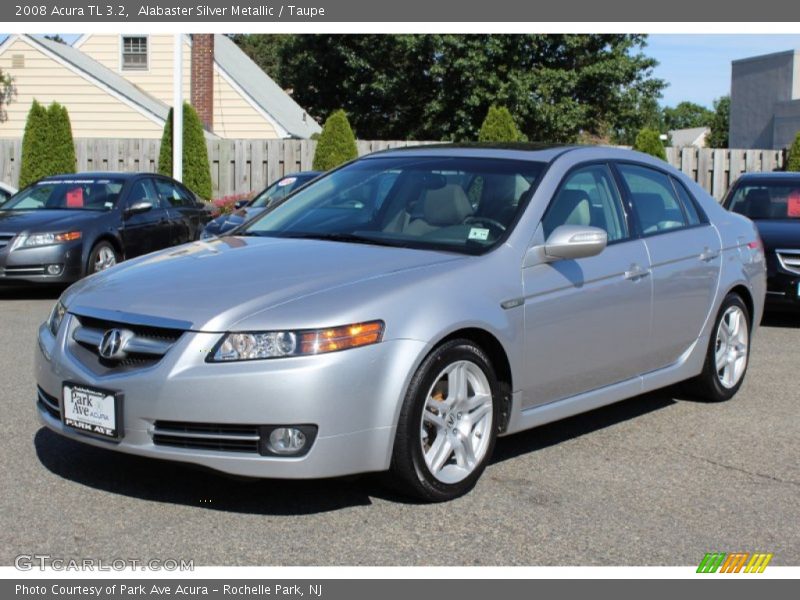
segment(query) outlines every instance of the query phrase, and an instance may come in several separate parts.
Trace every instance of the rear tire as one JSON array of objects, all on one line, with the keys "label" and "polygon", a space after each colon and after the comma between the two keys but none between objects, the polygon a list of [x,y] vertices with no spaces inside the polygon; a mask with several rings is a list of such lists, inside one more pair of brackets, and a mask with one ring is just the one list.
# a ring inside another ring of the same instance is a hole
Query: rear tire
[{"label": "rear tire", "polygon": [[746,305],[738,294],[730,293],[725,298],[719,310],[710,339],[703,370],[700,375],[686,382],[685,389],[692,396],[705,401],[716,402],[729,400],[737,393],[744,380],[749,361],[750,337],[752,330],[752,318]]},{"label": "rear tire", "polygon": [[448,342],[437,348],[424,360],[412,379],[400,415],[390,471],[391,485],[403,493],[426,502],[441,502],[459,497],[472,489],[484,470],[493,452],[500,420],[500,388],[489,358],[481,349],[469,340],[459,339]]}]

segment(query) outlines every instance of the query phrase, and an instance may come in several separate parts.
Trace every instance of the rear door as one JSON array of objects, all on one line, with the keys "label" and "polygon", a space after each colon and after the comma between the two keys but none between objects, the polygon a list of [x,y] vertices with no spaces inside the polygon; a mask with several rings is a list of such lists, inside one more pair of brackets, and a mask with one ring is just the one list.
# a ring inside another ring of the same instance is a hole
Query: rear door
[{"label": "rear door", "polygon": [[157,178],[156,184],[160,197],[167,207],[171,227],[169,245],[176,245],[197,239],[201,230],[205,223],[206,211],[196,201],[193,194],[183,186],[173,181],[163,178]]},{"label": "rear door", "polygon": [[[123,202],[123,225],[121,229],[121,235],[124,247],[125,257],[130,258],[151,252],[167,246],[170,234],[170,224],[167,210],[159,198],[152,177],[140,177],[130,185]],[[141,202],[148,202],[152,204],[152,208],[147,211],[135,214],[128,214],[127,211],[135,204]]]},{"label": "rear door", "polygon": [[658,369],[674,363],[697,339],[709,314],[717,290],[721,265],[721,243],[717,232],[681,182],[664,171],[637,164],[619,163],[617,167],[633,209],[635,223],[646,245],[649,256],[654,295],[653,314],[653,334],[647,352],[647,371]]},{"label": "rear door", "polygon": [[632,235],[621,198],[611,170],[607,164],[592,164],[577,168],[567,175],[552,200],[541,223],[544,240],[559,225],[589,225],[603,228],[608,234],[609,244],[599,255],[575,260],[563,260],[524,268],[522,274],[525,293],[525,341],[524,408],[559,400],[635,377],[645,368],[642,353],[648,342],[651,318],[651,280],[647,275],[648,255],[643,241]]}]

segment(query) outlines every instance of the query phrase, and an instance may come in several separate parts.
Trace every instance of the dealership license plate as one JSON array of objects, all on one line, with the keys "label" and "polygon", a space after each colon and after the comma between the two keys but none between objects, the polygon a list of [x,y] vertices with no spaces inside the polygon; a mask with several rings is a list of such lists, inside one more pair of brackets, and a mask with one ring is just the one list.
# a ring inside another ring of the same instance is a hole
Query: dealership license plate
[{"label": "dealership license plate", "polygon": [[62,416],[64,424],[68,427],[85,434],[111,440],[118,440],[122,431],[121,420],[121,406],[122,398],[121,393],[69,383],[63,383],[63,405]]}]

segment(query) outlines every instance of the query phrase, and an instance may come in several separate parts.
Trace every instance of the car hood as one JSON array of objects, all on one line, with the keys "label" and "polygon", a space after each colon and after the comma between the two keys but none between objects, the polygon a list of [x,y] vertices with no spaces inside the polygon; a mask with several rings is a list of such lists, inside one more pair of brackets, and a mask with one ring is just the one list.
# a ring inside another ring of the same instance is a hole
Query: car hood
[{"label": "car hood", "polygon": [[87,278],[70,288],[63,298],[69,312],[105,315],[107,319],[124,321],[132,315],[153,317],[163,323],[174,322],[174,326],[200,331],[227,331],[249,316],[311,295],[376,278],[465,258],[451,253],[314,240],[228,236],[223,238],[191,243],[120,264],[112,269]]},{"label": "car hood", "polygon": [[0,209],[0,232],[7,233],[18,233],[26,231],[52,231],[61,230],[82,224],[95,218],[103,212],[78,209],[22,210],[4,210]]},{"label": "car hood", "polygon": [[786,220],[760,220],[754,221],[764,244],[766,250],[773,250],[779,248],[784,248],[791,249],[800,248],[800,219]]}]

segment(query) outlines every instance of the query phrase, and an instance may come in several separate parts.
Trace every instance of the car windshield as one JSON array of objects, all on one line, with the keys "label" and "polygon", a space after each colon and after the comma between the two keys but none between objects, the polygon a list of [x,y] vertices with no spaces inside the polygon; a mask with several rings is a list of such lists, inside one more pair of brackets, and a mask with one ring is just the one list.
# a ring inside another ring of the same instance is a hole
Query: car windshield
[{"label": "car windshield", "polygon": [[20,192],[3,206],[2,210],[39,210],[62,209],[96,210],[100,211],[111,210],[116,206],[124,181],[120,179],[97,178],[77,179],[65,180],[42,180]]},{"label": "car windshield", "polygon": [[354,162],[313,183],[267,212],[238,233],[242,235],[305,238],[429,249],[439,249],[479,255],[492,248],[515,223],[544,167],[544,163],[501,159],[441,157],[380,157]]},{"label": "car windshield", "polygon": [[746,183],[739,186],[728,204],[728,209],[754,220],[800,219],[800,182],[777,181],[772,182]]},{"label": "car windshield", "polygon": [[311,180],[315,176],[301,175],[285,176],[268,187],[252,200],[249,206],[255,208],[263,208],[268,206],[277,201],[282,199],[294,190]]}]

